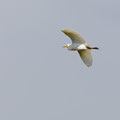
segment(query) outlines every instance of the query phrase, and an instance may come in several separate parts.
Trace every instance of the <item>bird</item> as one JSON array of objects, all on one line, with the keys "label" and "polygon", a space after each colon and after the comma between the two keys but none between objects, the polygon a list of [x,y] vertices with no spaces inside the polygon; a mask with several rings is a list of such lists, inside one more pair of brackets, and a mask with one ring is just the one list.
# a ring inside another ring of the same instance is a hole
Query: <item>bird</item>
[{"label": "bird", "polygon": [[71,39],[72,43],[64,45],[65,46],[61,46],[64,48],[68,48],[68,50],[73,51],[77,51],[79,54],[84,64],[88,67],[92,66],[93,60],[91,52],[92,49],[94,49],[98,50],[100,48],[96,47],[92,47],[89,45],[87,43],[81,35],[73,30],[74,29],[64,29],[60,31],[62,32],[66,35]]}]

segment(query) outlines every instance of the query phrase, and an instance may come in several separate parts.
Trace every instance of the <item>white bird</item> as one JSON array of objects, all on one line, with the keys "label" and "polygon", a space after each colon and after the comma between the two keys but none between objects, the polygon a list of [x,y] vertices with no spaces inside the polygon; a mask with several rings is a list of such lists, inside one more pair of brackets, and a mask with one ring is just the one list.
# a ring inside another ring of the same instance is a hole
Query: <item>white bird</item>
[{"label": "white bird", "polygon": [[67,35],[67,36],[71,38],[72,42],[72,44],[68,44],[63,46],[63,48],[66,47],[69,49],[67,50],[74,51],[78,51],[79,54],[83,62],[89,67],[92,65],[93,61],[93,59],[91,53],[91,49],[100,49],[97,47],[93,47],[89,46],[80,34],[71,29],[63,29],[65,30],[60,30]]}]

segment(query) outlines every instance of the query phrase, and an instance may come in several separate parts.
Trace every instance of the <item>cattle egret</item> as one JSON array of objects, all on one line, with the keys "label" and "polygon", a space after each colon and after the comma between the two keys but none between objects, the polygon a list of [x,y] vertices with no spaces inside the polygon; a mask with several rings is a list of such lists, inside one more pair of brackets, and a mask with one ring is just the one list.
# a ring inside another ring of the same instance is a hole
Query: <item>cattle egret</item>
[{"label": "cattle egret", "polygon": [[92,47],[88,45],[81,35],[74,31],[75,30],[69,29],[63,29],[65,30],[60,30],[65,34],[72,40],[72,44],[68,44],[63,46],[63,48],[66,47],[69,49],[67,50],[74,51],[78,51],[79,54],[83,62],[89,67],[92,65],[93,61],[91,53],[92,48],[93,49],[100,49],[97,47]]}]

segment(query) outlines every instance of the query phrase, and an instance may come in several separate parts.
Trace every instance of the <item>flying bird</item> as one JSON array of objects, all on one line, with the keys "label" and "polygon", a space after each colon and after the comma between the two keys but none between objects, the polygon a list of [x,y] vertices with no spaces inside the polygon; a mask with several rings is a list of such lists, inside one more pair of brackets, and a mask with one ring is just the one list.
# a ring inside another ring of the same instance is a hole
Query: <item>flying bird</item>
[{"label": "flying bird", "polygon": [[74,51],[78,51],[79,54],[83,62],[89,67],[92,65],[93,61],[92,55],[91,54],[91,50],[94,49],[98,50],[100,48],[96,47],[92,47],[88,45],[82,36],[78,33],[71,29],[63,29],[65,30],[60,30],[65,34],[72,40],[72,44],[67,44],[63,46],[63,48],[67,47],[69,49],[67,50]]}]

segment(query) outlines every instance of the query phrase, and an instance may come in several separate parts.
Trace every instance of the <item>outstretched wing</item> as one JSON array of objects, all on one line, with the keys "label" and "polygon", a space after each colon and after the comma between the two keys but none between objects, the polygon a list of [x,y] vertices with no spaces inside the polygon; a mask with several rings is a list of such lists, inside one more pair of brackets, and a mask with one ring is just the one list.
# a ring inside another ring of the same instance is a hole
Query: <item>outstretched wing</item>
[{"label": "outstretched wing", "polygon": [[65,29],[61,31],[63,32],[68,36],[71,38],[73,44],[74,43],[78,43],[85,44],[86,43],[82,36],[78,33],[71,29]]},{"label": "outstretched wing", "polygon": [[78,52],[83,62],[89,67],[92,65],[93,61],[92,54],[91,55],[91,50],[87,49],[83,50],[79,50]]}]

